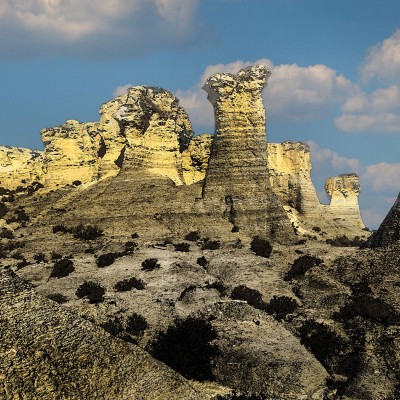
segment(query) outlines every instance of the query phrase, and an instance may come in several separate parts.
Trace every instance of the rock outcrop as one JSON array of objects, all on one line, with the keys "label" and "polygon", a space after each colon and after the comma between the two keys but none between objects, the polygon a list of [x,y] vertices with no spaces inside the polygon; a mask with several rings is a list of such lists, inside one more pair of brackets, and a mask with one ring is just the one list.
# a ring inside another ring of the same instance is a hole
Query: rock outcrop
[{"label": "rock outcrop", "polygon": [[43,174],[43,165],[41,161],[42,153],[39,151],[15,147],[0,146],[0,186],[6,189],[13,190],[20,186],[26,186],[36,181],[40,181]]},{"label": "rock outcrop", "polygon": [[180,107],[178,99],[170,92],[160,88],[145,86],[138,86],[130,88],[125,102],[113,115],[120,125],[122,134],[126,139],[126,147],[121,157],[121,166],[135,170],[142,169],[155,175],[171,178],[177,185],[183,184],[181,153],[186,149],[193,134],[191,125],[188,117],[184,110]]},{"label": "rock outcrop", "polygon": [[192,138],[186,150],[182,154],[182,165],[184,181],[186,185],[190,185],[204,179],[208,165],[213,137],[213,135],[207,134],[203,134]]},{"label": "rock outcrop", "polygon": [[77,399],[194,399],[205,399],[185,379],[156,360],[134,345],[113,338],[100,328],[64,309],[54,302],[40,296],[27,284],[23,282],[13,273],[0,268],[0,399],[14,399],[18,398],[43,400],[59,398]]},{"label": "rock outcrop", "polygon": [[376,232],[372,236],[369,242],[369,247],[375,248],[388,246],[392,244],[399,243],[400,239],[400,194],[399,194],[394,204]]},{"label": "rock outcrop", "polygon": [[41,180],[49,187],[64,186],[75,181],[85,182],[90,182],[97,179],[98,175],[98,165],[99,151],[101,138],[98,132],[98,123],[83,123],[73,120],[68,120],[64,124],[54,128],[48,128],[41,131],[42,140],[44,144],[45,148],[43,155],[43,167],[44,173]]},{"label": "rock outcrop", "polygon": [[290,235],[289,221],[270,188],[267,161],[266,120],[264,107],[261,95],[262,90],[266,85],[270,72],[265,66],[254,66],[239,71],[236,75],[225,73],[218,73],[209,78],[203,88],[208,93],[208,97],[214,108],[216,131],[212,146],[211,154],[203,188],[203,198],[215,210],[225,210],[229,220],[234,227],[266,237],[272,238],[277,231],[284,235]]}]

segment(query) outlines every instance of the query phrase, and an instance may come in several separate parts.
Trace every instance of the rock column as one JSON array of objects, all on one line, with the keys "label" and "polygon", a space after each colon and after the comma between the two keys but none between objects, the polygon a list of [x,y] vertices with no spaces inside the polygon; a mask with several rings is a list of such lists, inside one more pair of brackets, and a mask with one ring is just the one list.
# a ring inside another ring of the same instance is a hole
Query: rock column
[{"label": "rock column", "polygon": [[208,94],[208,98],[214,107],[216,131],[203,189],[203,199],[210,204],[214,211],[224,210],[229,220],[236,228],[266,237],[273,237],[275,232],[279,230],[284,234],[285,229],[277,229],[277,225],[288,225],[288,220],[282,208],[277,204],[277,200],[270,188],[267,164],[266,119],[261,93],[270,75],[270,71],[265,66],[253,66],[240,70],[236,75],[225,73],[217,73],[208,79],[203,88]]}]

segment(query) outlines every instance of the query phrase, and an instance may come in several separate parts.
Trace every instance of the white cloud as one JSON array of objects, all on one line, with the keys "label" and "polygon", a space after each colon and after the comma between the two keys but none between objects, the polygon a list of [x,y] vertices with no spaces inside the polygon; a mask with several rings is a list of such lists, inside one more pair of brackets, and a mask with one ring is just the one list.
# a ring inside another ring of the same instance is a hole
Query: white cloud
[{"label": "white cloud", "polygon": [[362,176],[362,180],[375,192],[389,190],[400,191],[400,163],[390,163],[382,162],[377,164],[367,166]]},{"label": "white cloud", "polygon": [[361,68],[361,74],[364,81],[367,81],[373,78],[379,78],[385,81],[393,82],[400,79],[400,28],[393,33],[393,35],[374,46],[370,49],[364,62]]},{"label": "white cloud", "polygon": [[136,85],[128,84],[127,84],[125,85],[117,86],[114,91],[113,93],[113,97],[119,96],[122,95],[127,94],[129,89],[130,88]]},{"label": "white cloud", "polygon": [[118,54],[123,56],[140,54],[153,48],[162,48],[172,45],[182,45],[201,40],[206,35],[203,24],[197,14],[197,10],[200,0],[53,0],[4,0],[0,10],[0,33],[2,37],[0,44],[0,53],[3,58],[14,58],[47,54],[77,55],[105,57],[109,54]]},{"label": "white cloud", "polygon": [[266,106],[269,120],[294,120],[301,121],[322,118],[328,114],[336,103],[343,101],[351,93],[356,91],[357,87],[344,77],[325,65],[316,65],[304,67],[295,64],[289,65],[284,64],[275,66],[269,59],[264,58],[253,61],[245,61],[239,60],[226,64],[218,64],[207,66],[198,81],[192,88],[185,90],[179,90],[175,93],[192,120],[193,124],[203,126],[214,126],[212,107],[208,103],[206,93],[201,89],[207,78],[218,72],[236,73],[241,69],[252,65],[261,64],[266,66],[273,72],[263,93],[264,102]]}]

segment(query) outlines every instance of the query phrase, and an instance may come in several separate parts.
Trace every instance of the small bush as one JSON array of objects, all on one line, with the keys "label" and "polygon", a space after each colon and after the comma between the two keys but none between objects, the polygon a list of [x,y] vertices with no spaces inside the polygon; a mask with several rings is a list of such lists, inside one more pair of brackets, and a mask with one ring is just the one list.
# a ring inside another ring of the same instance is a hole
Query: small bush
[{"label": "small bush", "polygon": [[288,314],[292,314],[298,307],[297,302],[293,298],[286,296],[279,296],[281,297],[274,296],[266,306],[265,310],[268,314],[272,315],[279,321],[285,318]]},{"label": "small bush", "polygon": [[52,271],[50,275],[50,278],[60,278],[68,276],[68,275],[74,271],[73,261],[69,259],[64,258],[64,259],[59,260],[54,263]]},{"label": "small bush", "polygon": [[315,227],[312,227],[312,230],[315,232],[321,232],[321,228],[317,226],[313,226]]},{"label": "small bush", "polygon": [[186,235],[184,239],[188,241],[195,242],[199,241],[201,237],[198,231],[192,231]]},{"label": "small bush", "polygon": [[219,292],[221,296],[225,296],[227,294],[228,288],[228,287],[224,285],[221,281],[216,281],[212,283],[208,283],[206,286],[207,289],[215,289]]},{"label": "small bush", "polygon": [[204,268],[206,268],[208,266],[208,262],[204,256],[202,256],[197,259],[197,264]]},{"label": "small bush", "polygon": [[24,258],[23,258],[16,266],[18,270],[23,268],[31,264]]},{"label": "small bush", "polygon": [[182,320],[178,320],[168,328],[166,332],[161,332],[151,345],[151,354],[188,379],[195,379],[199,381],[213,380],[212,365],[212,361],[219,353],[217,347],[211,342],[217,338],[217,334],[209,322],[202,319],[191,317]]},{"label": "small bush", "polygon": [[10,230],[10,229],[3,227],[0,232],[0,238],[9,239],[13,239],[14,237],[13,231]]},{"label": "small bush", "polygon": [[272,247],[268,241],[257,236],[255,238],[254,236],[251,242],[251,250],[258,256],[269,258],[272,252]]},{"label": "small bush", "polygon": [[50,256],[52,261],[58,260],[62,258],[62,255],[54,251],[52,251]]},{"label": "small bush", "polygon": [[233,391],[233,392],[226,395],[217,395],[216,400],[267,400],[271,398],[263,394],[243,392],[244,393],[239,393],[235,391]]},{"label": "small bush", "polygon": [[116,291],[120,292],[129,291],[132,289],[142,290],[145,289],[145,285],[143,281],[134,277],[131,278],[127,279],[126,279],[119,282],[114,287]]},{"label": "small bush", "polygon": [[47,298],[60,304],[66,303],[68,301],[67,297],[63,295],[60,293],[53,293],[46,296]]},{"label": "small bush", "polygon": [[139,238],[139,234],[137,233],[133,233],[131,236],[131,238],[135,239]]},{"label": "small bush", "polygon": [[132,315],[128,317],[126,325],[126,332],[134,336],[141,336],[145,333],[143,332],[148,328],[148,324],[145,318],[139,314],[133,313]]},{"label": "small bush", "polygon": [[68,233],[69,231],[69,230],[66,226],[62,224],[58,224],[58,225],[53,226],[52,231],[53,233],[57,233],[59,232],[64,233]]},{"label": "small bush", "polygon": [[177,243],[179,244],[175,244],[174,247],[175,251],[185,252],[189,252],[190,246],[188,243]]},{"label": "small bush", "polygon": [[327,239],[326,242],[327,243],[333,246],[340,247],[359,247],[363,246],[366,242],[366,240],[362,239],[358,236],[357,235],[354,239],[350,239],[343,235],[344,236],[340,236],[333,239]]},{"label": "small bush", "polygon": [[0,218],[2,218],[6,215],[8,211],[8,207],[5,204],[1,202],[0,205]]},{"label": "small bush", "polygon": [[250,305],[255,308],[262,310],[264,310],[266,306],[265,302],[262,300],[262,296],[260,292],[254,289],[248,287],[244,285],[241,285],[234,288],[231,294],[231,298],[237,300],[241,300],[245,301]]},{"label": "small bush", "polygon": [[160,263],[159,265],[158,259],[154,258],[150,258],[143,261],[141,265],[142,266],[142,270],[149,271],[151,271],[160,268]]},{"label": "small bush", "polygon": [[232,229],[231,230],[232,233],[236,233],[239,232],[240,229],[239,228],[237,225],[233,225]]},{"label": "small bush", "polygon": [[102,236],[103,235],[103,231],[99,228],[95,226],[87,225],[85,225],[81,224],[71,229],[71,231],[74,237],[74,238],[82,240],[94,240]]},{"label": "small bush", "polygon": [[204,238],[204,242],[202,246],[202,250],[216,250],[220,248],[220,241],[216,240],[209,240],[207,237],[205,240]]},{"label": "small bush", "polygon": [[284,278],[285,281],[289,281],[295,278],[299,278],[303,276],[308,270],[323,263],[323,260],[309,255],[303,255],[294,261],[290,270],[286,274]]},{"label": "small bush", "polygon": [[38,263],[43,263],[47,262],[47,260],[45,254],[40,252],[40,253],[35,254],[33,257],[34,260]]},{"label": "small bush", "polygon": [[120,319],[117,317],[113,317],[106,322],[100,325],[100,326],[110,334],[114,336],[119,336],[123,331],[122,323]]},{"label": "small bush", "polygon": [[76,187],[81,185],[83,183],[79,180],[76,180],[72,182],[72,185]]},{"label": "small bush", "polygon": [[76,291],[76,296],[79,298],[87,297],[89,299],[90,303],[99,303],[103,301],[104,299],[105,289],[99,284],[95,282],[91,281],[86,281],[81,285],[80,285]]},{"label": "small bush", "polygon": [[118,256],[118,254],[114,253],[107,253],[99,256],[96,261],[98,268],[103,268],[112,265]]},{"label": "small bush", "polygon": [[132,241],[129,241],[125,243],[125,249],[123,253],[123,255],[129,255],[133,253],[137,248],[137,243],[136,243]]}]

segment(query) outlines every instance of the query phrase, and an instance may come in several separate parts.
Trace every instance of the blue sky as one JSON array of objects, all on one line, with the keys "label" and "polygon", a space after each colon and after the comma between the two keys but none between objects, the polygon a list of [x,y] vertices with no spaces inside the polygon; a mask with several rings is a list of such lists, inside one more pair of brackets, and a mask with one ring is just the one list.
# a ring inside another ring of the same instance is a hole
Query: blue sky
[{"label": "blue sky", "polygon": [[234,72],[242,67],[257,62],[267,64],[273,71],[264,94],[267,116],[268,140],[276,142],[286,140],[309,141],[312,151],[314,182],[322,198],[324,181],[329,176],[354,171],[360,175],[362,188],[360,204],[364,220],[369,227],[375,228],[386,214],[400,189],[400,2],[395,0],[88,0],[0,0],[0,60],[1,144],[42,149],[39,132],[42,128],[58,125],[68,119],[87,121],[97,120],[100,105],[125,89],[126,85],[144,84],[161,86],[176,93],[191,119],[196,133],[213,132],[212,110],[200,86],[207,76],[218,71]]}]

